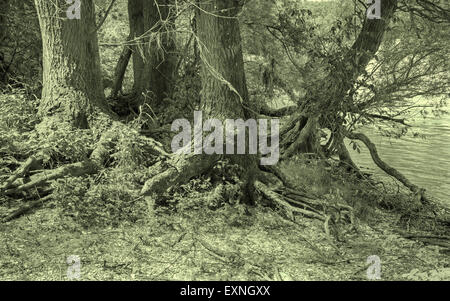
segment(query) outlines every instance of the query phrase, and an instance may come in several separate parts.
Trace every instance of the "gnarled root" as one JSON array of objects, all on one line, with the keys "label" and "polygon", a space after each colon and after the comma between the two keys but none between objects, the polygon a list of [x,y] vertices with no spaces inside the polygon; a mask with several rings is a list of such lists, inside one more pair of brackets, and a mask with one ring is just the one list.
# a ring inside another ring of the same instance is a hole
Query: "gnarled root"
[{"label": "gnarled root", "polygon": [[16,210],[12,213],[2,219],[2,222],[8,222],[26,213],[32,209],[38,207],[42,205],[46,202],[52,199],[52,195],[49,195],[42,198],[27,203],[27,204]]},{"label": "gnarled root", "polygon": [[286,187],[280,188],[273,190],[261,182],[259,181],[255,181],[255,187],[257,191],[261,192],[265,199],[269,202],[268,205],[274,205],[285,217],[294,222],[296,222],[296,216],[299,215],[323,221],[325,234],[326,233],[330,236],[330,224],[337,226],[338,223],[344,219],[342,217],[347,216],[353,228],[354,228],[355,221],[352,207],[342,204],[329,204],[324,201],[315,198],[303,192]]},{"label": "gnarled root", "polygon": [[12,186],[12,187],[4,191],[4,194],[9,195],[16,194],[37,187],[42,186],[46,184],[50,181],[69,175],[75,177],[93,173],[97,170],[96,166],[89,161],[84,161],[86,162],[81,162],[65,165],[55,169],[54,170],[44,171],[30,177],[30,182],[23,184],[19,185],[16,187]]},{"label": "gnarled root", "polygon": [[219,160],[220,156],[212,155],[208,155],[204,156],[200,155],[174,155],[171,159],[158,162],[156,165],[151,168],[154,176],[147,180],[141,191],[141,195],[161,194],[165,192],[172,186],[179,185],[187,182],[194,177],[203,173],[213,166],[213,164]]},{"label": "gnarled root", "polygon": [[[77,177],[96,173],[110,160],[110,156],[113,149],[119,138],[118,133],[124,132],[126,125],[116,122],[112,122],[110,129],[104,132],[100,138],[95,149],[94,149],[89,158],[82,162],[71,163],[63,165],[51,170],[43,170],[32,174],[32,172],[42,169],[42,162],[45,155],[45,150],[40,151],[38,154],[27,159],[0,187],[0,193],[9,196],[22,196],[29,191],[38,189],[50,192],[47,186],[53,181],[66,176]],[[169,157],[160,143],[148,137],[140,136],[145,145],[145,150],[156,157],[163,158]],[[3,221],[8,221],[17,217],[30,209],[35,207],[42,203],[42,198],[35,201],[32,201],[8,217],[4,218]],[[51,199],[51,195],[44,197],[45,200]]]}]

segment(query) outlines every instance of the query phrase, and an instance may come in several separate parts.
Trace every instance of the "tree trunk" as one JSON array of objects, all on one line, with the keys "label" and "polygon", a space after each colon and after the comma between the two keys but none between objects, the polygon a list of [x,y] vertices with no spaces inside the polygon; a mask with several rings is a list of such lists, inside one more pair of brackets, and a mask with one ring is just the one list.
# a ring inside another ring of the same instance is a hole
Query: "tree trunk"
[{"label": "tree trunk", "polygon": [[224,0],[214,0],[200,4],[201,10],[197,21],[198,33],[198,37],[200,41],[202,65],[201,73],[202,83],[202,103],[203,113],[210,118],[217,118],[223,121],[228,118],[232,119],[245,118],[243,104],[247,102],[248,94],[245,77],[239,23],[236,16],[240,8],[234,1]]},{"label": "tree trunk", "polygon": [[68,122],[78,128],[87,128],[94,113],[107,108],[102,85],[97,34],[95,28],[95,21],[94,4],[92,0],[85,0],[81,2],[81,19],[68,19],[66,13],[69,6],[64,0],[35,0],[41,31],[43,47],[43,91],[39,110],[41,115],[56,117],[61,121]]},{"label": "tree trunk", "polygon": [[171,0],[146,1],[142,0],[129,0],[128,4],[131,39],[134,39],[133,54],[134,90],[138,97],[138,104],[142,103],[143,99],[143,94],[151,99],[150,104],[155,111],[160,111],[163,104],[164,98],[169,97],[171,93],[173,85],[173,74],[176,64],[176,58],[174,54],[175,47],[174,26],[174,21],[170,12]]},{"label": "tree trunk", "polygon": [[[200,3],[200,10],[197,21],[197,29],[202,63],[201,78],[202,82],[201,103],[204,119],[218,119],[224,126],[226,119],[245,119],[246,115],[243,105],[248,97],[244,71],[243,57],[239,24],[236,16],[241,8],[237,1],[223,0],[211,0],[213,1]],[[168,186],[179,184],[181,181],[185,182],[211,168],[219,159],[224,158],[223,154],[214,153],[210,155],[175,155],[166,170],[154,177],[146,183],[142,191],[144,195],[165,191]],[[253,194],[254,189],[253,185],[257,167],[255,155],[227,155],[232,164],[237,164],[241,166],[242,173],[236,176],[242,181],[242,200],[247,202],[255,200]]]},{"label": "tree trunk", "polygon": [[[111,97],[113,98],[117,98],[120,92],[122,91],[123,81],[132,53],[132,49],[129,45],[125,45],[122,51],[118,61],[115,68],[114,76],[113,89],[112,87]],[[131,35],[127,39],[127,43],[129,43]]]},{"label": "tree trunk", "polygon": [[[366,69],[369,62],[374,57],[380,46],[387,28],[392,18],[397,7],[397,0],[384,0],[381,7],[382,13],[382,19],[378,20],[370,20],[366,19],[360,32],[352,47],[340,62],[335,67],[336,72],[330,72],[324,80],[319,91],[311,91],[307,99],[302,104],[303,108],[310,107],[310,112],[308,115],[316,116],[320,114],[319,124],[329,127],[331,131],[340,131],[343,120],[334,112],[330,115],[329,107],[342,107],[346,100],[352,101],[350,96],[355,82],[362,72]],[[287,124],[295,130],[284,136],[282,144],[284,147],[283,158],[312,149],[319,150],[317,138],[319,138],[316,130],[306,127],[293,127],[300,121],[305,119],[305,113],[300,109],[297,113],[292,116]],[[300,145],[304,145],[304,141],[308,141],[307,147],[296,147]],[[323,95],[324,89],[327,93]],[[300,141],[295,144],[295,140]]]},{"label": "tree trunk", "polygon": [[[227,119],[244,119],[252,117],[246,111],[245,106],[248,102],[248,93],[244,69],[242,45],[239,23],[237,16],[242,4],[238,1],[220,0],[214,0],[207,2],[201,2],[197,23],[198,36],[200,43],[200,51],[202,63],[201,74],[202,83],[201,100],[203,113],[206,118],[214,118],[220,120],[225,125]],[[244,198],[253,200],[253,184],[257,166],[255,155],[246,154],[230,156],[232,162],[241,165],[244,171],[241,177],[244,183]]]},{"label": "tree trunk", "polygon": [[[9,9],[9,4],[8,0],[0,0],[0,46],[6,45],[5,44],[7,36],[7,17]],[[3,49],[0,48],[0,83],[4,83],[6,80],[6,65],[4,60],[4,56]]]}]

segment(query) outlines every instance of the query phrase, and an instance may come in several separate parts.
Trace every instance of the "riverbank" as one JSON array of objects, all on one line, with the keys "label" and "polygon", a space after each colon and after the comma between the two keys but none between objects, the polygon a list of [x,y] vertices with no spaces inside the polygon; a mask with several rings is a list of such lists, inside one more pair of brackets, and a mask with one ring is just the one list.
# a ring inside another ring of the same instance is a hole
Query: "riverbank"
[{"label": "riverbank", "polygon": [[[81,260],[80,280],[368,280],[367,270],[374,262],[367,262],[369,256],[380,258],[381,280],[450,280],[450,257],[447,249],[404,238],[398,232],[409,230],[411,234],[428,227],[425,223],[416,221],[393,205],[393,201],[404,202],[408,196],[382,195],[365,189],[367,184],[344,182],[338,174],[333,174],[314,164],[283,167],[286,173],[293,176],[292,169],[296,171],[294,180],[307,186],[318,195],[329,197],[331,192],[340,197],[355,209],[357,220],[355,230],[343,229],[339,240],[326,234],[321,221],[300,217],[294,222],[285,219],[272,209],[258,206],[227,205],[215,210],[191,207],[184,210],[165,212],[158,210],[134,223],[122,223],[117,227],[83,229],[69,217],[62,215],[58,202],[50,202],[41,209],[0,226],[0,280],[67,280],[67,256],[77,255]],[[194,191],[183,198],[187,202],[201,199],[200,194]],[[426,229],[428,234],[443,235],[447,229],[437,226],[433,231]],[[2,214],[7,211],[6,204],[2,203]]]}]

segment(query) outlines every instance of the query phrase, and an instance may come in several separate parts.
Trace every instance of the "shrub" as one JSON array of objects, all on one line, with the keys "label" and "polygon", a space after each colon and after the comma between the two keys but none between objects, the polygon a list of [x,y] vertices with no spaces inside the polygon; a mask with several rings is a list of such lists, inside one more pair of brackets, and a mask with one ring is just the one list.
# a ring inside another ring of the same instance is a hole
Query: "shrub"
[{"label": "shrub", "polygon": [[130,189],[130,186],[125,183],[121,183],[113,179],[109,179],[107,174],[106,178],[101,181],[93,177],[75,178],[65,178],[58,181],[54,184],[54,196],[61,211],[62,216],[68,216],[84,228],[93,227],[103,227],[110,226],[115,227],[124,222],[135,222],[145,217],[146,213],[146,204],[138,194],[138,191]]}]

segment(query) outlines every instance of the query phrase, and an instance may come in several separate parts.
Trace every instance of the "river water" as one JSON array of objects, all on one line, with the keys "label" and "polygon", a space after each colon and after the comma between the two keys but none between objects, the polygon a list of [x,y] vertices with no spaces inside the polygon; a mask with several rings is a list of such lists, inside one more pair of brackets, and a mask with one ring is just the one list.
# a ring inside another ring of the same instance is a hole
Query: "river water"
[{"label": "river water", "polygon": [[[445,203],[450,205],[450,115],[445,115],[438,118],[434,117],[427,118],[417,117],[413,120],[407,122],[415,127],[426,137],[413,138],[410,134],[400,139],[384,137],[375,130],[371,129],[364,129],[363,131],[372,141],[376,145],[381,159],[402,173],[412,182],[417,185],[426,189],[428,193]],[[358,153],[348,146],[348,140],[347,145],[355,162],[359,166],[368,168],[377,176],[386,178],[386,174],[374,164],[368,151],[362,143],[359,142],[361,153]]]}]

